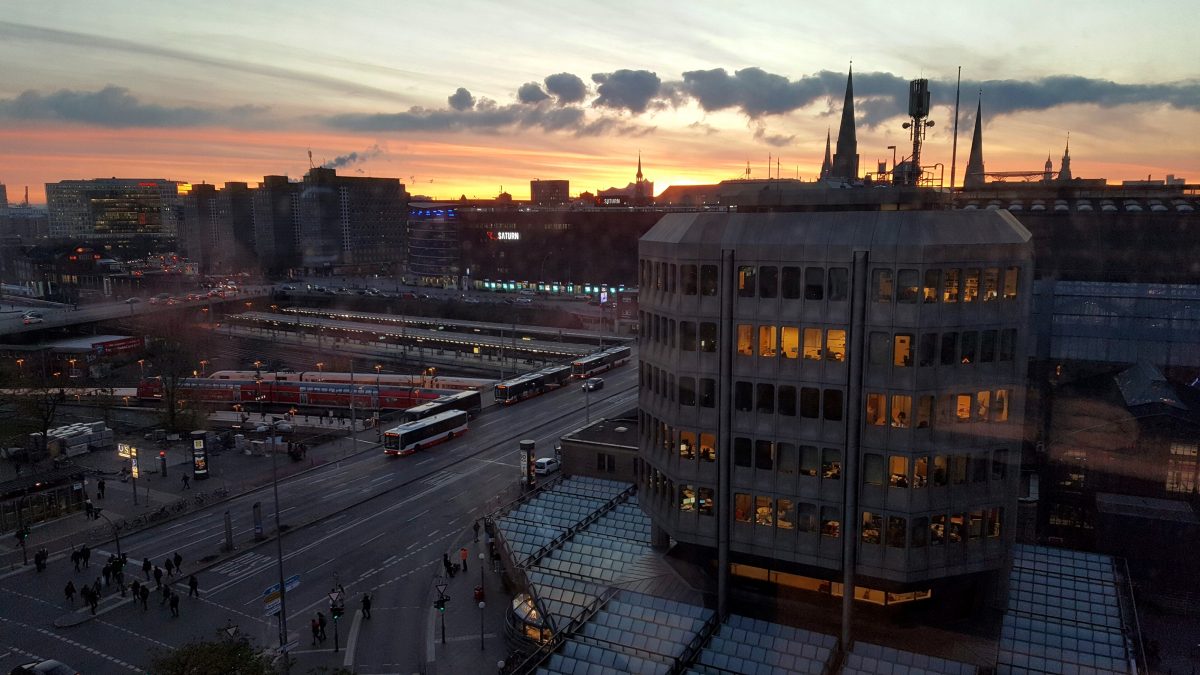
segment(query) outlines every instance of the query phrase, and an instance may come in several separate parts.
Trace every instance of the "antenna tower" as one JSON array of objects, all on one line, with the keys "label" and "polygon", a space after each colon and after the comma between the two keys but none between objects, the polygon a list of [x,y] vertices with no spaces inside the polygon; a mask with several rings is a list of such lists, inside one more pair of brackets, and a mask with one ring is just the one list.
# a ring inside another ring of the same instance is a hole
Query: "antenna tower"
[{"label": "antenna tower", "polygon": [[920,181],[922,173],[920,161],[921,149],[927,128],[934,126],[934,122],[927,119],[930,109],[930,95],[928,87],[928,79],[922,78],[910,81],[909,96],[909,115],[912,122],[905,122],[902,127],[909,130],[913,145],[913,149],[909,169],[903,180],[904,184],[915,185]]}]

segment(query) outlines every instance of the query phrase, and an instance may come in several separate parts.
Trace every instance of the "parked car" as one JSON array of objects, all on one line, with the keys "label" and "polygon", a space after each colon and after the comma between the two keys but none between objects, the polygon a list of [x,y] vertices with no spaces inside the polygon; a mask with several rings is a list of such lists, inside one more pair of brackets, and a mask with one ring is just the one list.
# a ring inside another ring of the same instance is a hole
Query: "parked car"
[{"label": "parked car", "polygon": [[44,319],[39,316],[28,316],[23,317],[23,324],[26,325],[39,324],[44,322]]},{"label": "parked car", "polygon": [[141,299],[137,297],[129,297],[131,298],[127,298],[124,302],[127,304],[136,304],[141,302]]},{"label": "parked car", "polygon": [[603,388],[604,380],[598,377],[586,379],[581,388],[586,391],[595,391]]},{"label": "parked car", "polygon": [[10,675],[80,675],[79,671],[60,662],[55,660],[44,660],[37,662],[32,662],[17,666],[10,671]]},{"label": "parked car", "polygon": [[550,456],[545,458],[539,458],[535,460],[534,469],[535,475],[548,475],[556,472],[561,469],[561,462],[557,459]]}]

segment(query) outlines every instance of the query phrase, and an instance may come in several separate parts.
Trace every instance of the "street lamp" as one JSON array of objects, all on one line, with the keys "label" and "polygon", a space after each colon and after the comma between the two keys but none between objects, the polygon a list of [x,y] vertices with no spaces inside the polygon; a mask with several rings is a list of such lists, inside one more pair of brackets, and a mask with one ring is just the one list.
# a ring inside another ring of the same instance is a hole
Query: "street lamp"
[{"label": "street lamp", "polygon": [[145,359],[138,359],[137,364],[138,362],[140,374],[140,379],[144,379],[144,367]]},{"label": "street lamp", "polygon": [[891,145],[886,148],[892,150],[893,154],[892,170],[894,174],[896,166],[896,156],[897,146]]},{"label": "street lamp", "polygon": [[68,375],[70,377],[74,377],[75,365],[77,363],[77,359],[73,358],[69,358],[68,362],[70,366],[70,371]]},{"label": "street lamp", "polygon": [[201,367],[199,372],[203,375],[205,374],[207,365],[208,365],[210,361],[202,359],[199,363]]},{"label": "street lamp", "polygon": [[107,516],[102,513],[102,509],[96,507],[93,511],[94,515],[104,518],[109,524],[112,527],[115,539],[116,552],[119,559],[122,555],[119,533],[119,529],[115,523]]},{"label": "street lamp", "polygon": [[481,651],[485,651],[484,632],[484,616],[485,602],[481,600],[478,604],[480,611],[480,639]]}]

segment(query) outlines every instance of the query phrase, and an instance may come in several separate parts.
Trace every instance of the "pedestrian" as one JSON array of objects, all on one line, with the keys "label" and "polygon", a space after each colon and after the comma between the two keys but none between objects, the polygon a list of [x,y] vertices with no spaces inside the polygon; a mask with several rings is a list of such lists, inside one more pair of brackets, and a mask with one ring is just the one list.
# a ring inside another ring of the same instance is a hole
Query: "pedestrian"
[{"label": "pedestrian", "polygon": [[105,497],[106,482],[103,478],[99,478],[97,485],[97,495],[98,499],[104,499]]},{"label": "pedestrian", "polygon": [[130,585],[130,592],[136,604],[138,600],[140,595],[141,584],[138,580],[134,579]]},{"label": "pedestrian", "polygon": [[142,585],[139,592],[139,598],[144,611],[147,611],[148,607],[148,600],[150,593],[148,585]]},{"label": "pedestrian", "polygon": [[322,643],[326,640],[326,628],[327,622],[326,618],[324,614],[318,611],[317,616],[319,627],[319,636]]},{"label": "pedestrian", "polygon": [[163,567],[165,568],[167,577],[169,578],[174,576],[174,564],[171,558],[167,557],[164,561]]},{"label": "pedestrian", "polygon": [[480,524],[478,520],[476,520],[473,525],[474,538],[474,542],[478,542],[479,538]]},{"label": "pedestrian", "polygon": [[161,590],[162,597],[160,601],[160,606],[162,606],[168,601],[172,594],[171,589],[169,585],[164,585]]},{"label": "pedestrian", "polygon": [[124,572],[118,569],[114,577],[115,582],[121,590],[121,596],[125,598]]},{"label": "pedestrian", "polygon": [[84,505],[85,515],[88,520],[93,519],[93,513],[94,507],[92,502],[90,498],[85,499]]},{"label": "pedestrian", "polygon": [[443,553],[443,563],[445,571],[447,577],[452,577],[454,572],[452,563],[450,561],[447,553]]},{"label": "pedestrian", "polygon": [[179,617],[179,597],[176,593],[171,593],[169,600],[169,605],[171,613],[173,617]]},{"label": "pedestrian", "polygon": [[151,577],[152,565],[148,558],[149,557],[145,557],[142,564],[142,569],[145,575],[147,582]]},{"label": "pedestrian", "polygon": [[195,574],[190,575],[188,580],[189,592],[189,597],[196,596],[194,597],[199,598],[198,587],[198,581]]},{"label": "pedestrian", "polygon": [[77,550],[73,549],[71,553],[70,558],[73,564],[75,573],[80,571],[81,553]]},{"label": "pedestrian", "polygon": [[460,558],[463,570],[465,573],[467,570],[467,565],[468,557],[469,553],[467,547],[461,547],[459,553]]},{"label": "pedestrian", "polygon": [[182,564],[183,558],[177,550],[173,556],[174,565],[177,571],[181,574],[182,572]]},{"label": "pedestrian", "polygon": [[163,573],[161,568],[155,566],[154,569],[153,574],[156,585],[156,590],[162,588],[162,581]]},{"label": "pedestrian", "polygon": [[183,485],[183,490],[190,490],[190,478],[185,474],[181,476],[181,481]]},{"label": "pedestrian", "polygon": [[92,586],[92,590],[96,596],[100,596],[102,587],[101,585],[101,581],[100,577],[97,577],[94,582]]},{"label": "pedestrian", "polygon": [[109,586],[111,582],[112,572],[112,567],[110,563],[106,563],[102,569],[102,574],[104,578],[105,586]]},{"label": "pedestrian", "polygon": [[312,635],[312,646],[316,646],[320,633],[320,627],[317,619],[313,618],[310,624]]},{"label": "pedestrian", "polygon": [[64,594],[69,604],[73,606],[74,598],[76,593],[76,589],[72,581],[69,580],[66,585],[64,589]]},{"label": "pedestrian", "polygon": [[85,543],[81,548],[81,553],[83,565],[85,568],[90,566],[90,560],[91,550]]},{"label": "pedestrian", "polygon": [[371,608],[372,600],[370,595],[364,592],[361,602],[363,615],[364,619],[371,619]]}]

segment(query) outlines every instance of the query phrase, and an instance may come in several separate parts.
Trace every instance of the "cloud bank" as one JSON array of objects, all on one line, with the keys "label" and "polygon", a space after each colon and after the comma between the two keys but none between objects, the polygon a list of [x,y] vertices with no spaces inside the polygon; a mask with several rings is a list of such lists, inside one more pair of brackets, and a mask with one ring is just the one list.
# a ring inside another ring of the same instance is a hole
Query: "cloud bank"
[{"label": "cloud bank", "polygon": [[224,109],[187,106],[168,106],[143,102],[123,87],[109,85],[95,92],[62,89],[48,94],[28,90],[11,99],[0,99],[0,119],[27,121],[58,121],[114,128],[149,127],[189,127],[207,125],[242,125],[258,119],[268,109],[256,106],[238,106]]}]

